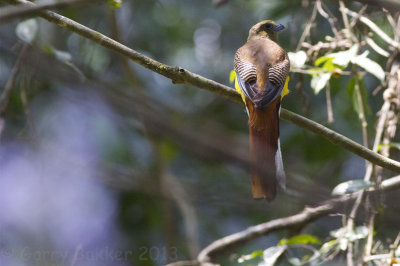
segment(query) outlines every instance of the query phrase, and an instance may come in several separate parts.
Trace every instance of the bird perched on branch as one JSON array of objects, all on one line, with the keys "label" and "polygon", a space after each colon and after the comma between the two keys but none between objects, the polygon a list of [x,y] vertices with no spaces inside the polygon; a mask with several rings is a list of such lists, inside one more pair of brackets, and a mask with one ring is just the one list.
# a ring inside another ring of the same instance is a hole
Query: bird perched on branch
[{"label": "bird perched on branch", "polygon": [[272,200],[276,195],[277,184],[279,183],[284,189],[285,185],[285,176],[281,154],[279,136],[279,117],[281,98],[288,93],[287,84],[289,80],[288,76],[290,65],[287,53],[277,43],[277,33],[285,27],[281,24],[277,24],[269,19],[255,24],[250,30],[247,42],[240,48],[237,51],[234,58],[234,69],[236,73],[235,88],[240,93],[245,104],[249,118],[250,158],[252,162],[251,172],[252,192],[253,198],[258,199],[263,198],[267,200]]}]

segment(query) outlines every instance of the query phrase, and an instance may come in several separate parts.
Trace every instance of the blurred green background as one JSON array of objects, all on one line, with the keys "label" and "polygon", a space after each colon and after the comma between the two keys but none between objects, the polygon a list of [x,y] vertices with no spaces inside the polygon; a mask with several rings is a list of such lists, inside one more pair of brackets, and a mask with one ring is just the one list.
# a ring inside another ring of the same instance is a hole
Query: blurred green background
[{"label": "blurred green background", "polygon": [[[196,143],[181,142],[180,137],[148,121],[147,108],[153,110],[156,117],[180,132],[236,150],[246,156],[248,138],[247,117],[243,106],[210,92],[184,85],[175,85],[169,80],[69,31],[37,18],[37,32],[31,44],[23,44],[16,33],[16,27],[22,20],[16,19],[0,27],[0,85],[6,84],[19,55],[25,49],[7,108],[2,114],[4,124],[0,140],[0,171],[2,215],[0,248],[6,256],[0,256],[3,265],[91,265],[163,265],[168,261],[193,259],[201,249],[218,238],[275,218],[288,216],[330,197],[331,190],[339,183],[347,180],[364,178],[364,160],[286,121],[281,122],[281,143],[284,165],[288,176],[286,192],[281,191],[272,203],[251,199],[250,179],[247,170],[233,162],[205,152],[201,156]],[[273,1],[251,0],[212,1],[196,0],[124,0],[119,9],[105,3],[62,9],[59,13],[115,39],[137,51],[166,64],[180,67],[227,85],[235,52],[246,41],[249,28],[261,20],[272,19],[287,26],[279,37],[279,43],[288,51],[295,51],[304,27],[311,15],[313,6],[311,1],[280,0]],[[291,92],[283,101],[283,107],[319,122],[358,142],[362,142],[361,127],[346,90],[349,77],[343,75],[330,81],[335,122],[328,125],[324,91],[315,96],[310,86],[310,76],[292,73],[289,87]],[[399,232],[400,210],[395,192],[384,196],[384,205],[378,217],[376,237],[385,241]],[[228,265],[235,265],[235,257],[276,244],[288,232],[278,232],[235,250],[223,260]],[[303,231],[317,236],[324,241],[329,239],[329,232],[341,226],[342,216],[328,216],[309,225]],[[377,79],[368,76],[366,83],[371,111],[367,117],[372,141],[377,112],[382,105],[382,91],[373,97],[372,92],[379,84]],[[317,15],[316,24],[310,32],[314,44],[332,34],[328,21]],[[378,7],[371,7],[366,12],[385,29],[385,17]],[[339,17],[337,1],[325,1],[328,8]],[[377,55],[370,56],[384,67],[384,58]],[[362,5],[350,2],[349,7],[358,10]],[[54,256],[43,254],[44,250],[56,252]]]}]

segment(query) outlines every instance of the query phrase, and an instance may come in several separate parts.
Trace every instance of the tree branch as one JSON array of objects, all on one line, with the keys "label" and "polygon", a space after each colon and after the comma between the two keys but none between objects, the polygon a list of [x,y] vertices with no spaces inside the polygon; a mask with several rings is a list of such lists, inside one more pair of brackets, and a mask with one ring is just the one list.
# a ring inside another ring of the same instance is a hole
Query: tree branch
[{"label": "tree branch", "polygon": [[373,151],[342,135],[311,120],[299,115],[285,109],[281,109],[281,118],[291,122],[324,138],[335,144],[340,146],[365,159],[375,164],[391,170],[399,173],[399,168],[400,164],[399,162],[383,156]]},{"label": "tree branch", "polygon": [[[180,67],[175,67],[164,64],[148,57],[102,34],[72,20],[51,11],[45,10],[40,12],[39,16],[61,27],[65,28],[93,41],[104,47],[114,51],[127,57],[146,68],[159,74],[171,79],[173,83],[186,84],[213,92],[236,102],[242,102],[239,94],[233,89],[227,86],[201,76]],[[297,125],[327,139],[333,143],[342,147],[375,164],[396,172],[400,172],[400,162],[392,160],[370,150],[344,136],[313,121],[285,109],[281,109],[281,118]],[[35,6],[34,3],[24,0],[1,0],[14,4],[23,4],[29,6]]]},{"label": "tree branch", "polygon": [[[361,191],[351,194],[345,195],[339,198],[332,199],[316,207],[305,207],[305,209],[299,213],[294,215],[269,221],[255,226],[248,227],[246,230],[230,235],[224,237],[215,241],[201,251],[196,259],[201,263],[206,263],[212,261],[212,258],[238,245],[242,245],[259,237],[267,235],[272,232],[292,228],[300,227],[329,214],[336,212],[338,208],[347,202],[355,199],[361,192]],[[383,181],[379,191],[387,191],[400,188],[400,175]],[[374,193],[378,191],[374,189],[367,191],[367,193]]]},{"label": "tree branch", "polygon": [[[117,52],[129,58],[138,64],[170,79],[176,84],[186,84],[208,90],[228,98],[235,101],[240,101],[240,97],[234,89],[203,77],[188,71],[180,67],[174,67],[161,63],[142,54],[100,33],[74,21],[68,18],[51,11],[46,10],[40,12],[39,16],[61,27],[65,28],[93,41],[98,44],[104,47]],[[34,3],[24,0],[1,0],[14,4],[22,4],[30,6],[35,6]]]},{"label": "tree branch", "polygon": [[359,20],[366,25],[374,32],[383,40],[387,43],[393,47],[397,49],[400,49],[400,43],[396,41],[391,38],[384,32],[373,22],[369,19],[363,16],[361,16],[357,13],[350,10],[344,7],[345,8],[341,8],[341,11],[353,17],[359,17]]},{"label": "tree branch", "polygon": [[359,3],[366,4],[381,7],[382,7],[388,10],[400,10],[400,1],[398,0],[354,0],[357,2],[361,2]]},{"label": "tree branch", "polygon": [[0,22],[3,23],[15,18],[20,18],[28,16],[38,15],[42,10],[53,8],[64,8],[74,6],[81,4],[89,4],[99,0],[70,0],[50,1],[46,0],[44,1],[39,1],[34,5],[12,6],[5,7],[0,9]]},{"label": "tree branch", "polygon": [[292,228],[299,227],[331,213],[339,206],[343,203],[354,198],[352,197],[346,196],[337,200],[333,200],[316,207],[307,207],[301,212],[297,214],[283,218],[276,219],[265,223],[249,227],[246,230],[230,235],[224,237],[215,241],[201,251],[197,258],[200,263],[211,261],[213,257],[219,255],[225,251],[233,248],[238,245],[242,245],[250,241],[259,237],[264,236],[275,231]]}]

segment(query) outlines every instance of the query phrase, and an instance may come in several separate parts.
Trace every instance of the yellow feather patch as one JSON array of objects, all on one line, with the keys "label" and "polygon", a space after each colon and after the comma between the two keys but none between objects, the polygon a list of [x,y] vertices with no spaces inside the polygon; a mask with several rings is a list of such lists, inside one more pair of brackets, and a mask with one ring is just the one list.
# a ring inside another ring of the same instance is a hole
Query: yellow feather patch
[{"label": "yellow feather patch", "polygon": [[245,96],[238,83],[237,78],[236,72],[233,69],[230,73],[230,82],[233,83],[233,82],[235,83],[235,87],[236,91],[240,94],[242,99],[245,104],[246,104],[245,97]]},{"label": "yellow feather patch", "polygon": [[[233,80],[235,83],[235,87],[236,91],[240,94],[243,101],[246,104],[245,96],[238,83],[237,78],[236,72],[233,69],[230,73],[230,77],[229,79],[232,84]],[[284,87],[282,91],[281,98],[281,99],[285,96],[290,93],[290,90],[288,88],[288,84],[290,80],[289,76],[286,77],[286,78]]]},{"label": "yellow feather patch", "polygon": [[288,88],[288,84],[290,79],[288,75],[286,78],[286,79],[284,87],[282,91],[281,98],[282,99],[285,95],[289,94],[290,90]]}]

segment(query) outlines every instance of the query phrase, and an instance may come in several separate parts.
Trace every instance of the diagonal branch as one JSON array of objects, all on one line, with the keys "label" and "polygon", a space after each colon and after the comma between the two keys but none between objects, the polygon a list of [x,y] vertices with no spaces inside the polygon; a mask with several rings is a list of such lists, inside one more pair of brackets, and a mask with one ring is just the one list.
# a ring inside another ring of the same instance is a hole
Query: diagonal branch
[{"label": "diagonal branch", "polygon": [[6,7],[0,9],[0,22],[3,23],[15,18],[20,18],[28,16],[38,15],[42,10],[46,9],[55,8],[59,9],[60,8],[65,8],[82,4],[89,4],[99,0],[67,0],[53,1],[46,0],[37,2],[35,5],[10,6]]},{"label": "diagonal branch", "polygon": [[400,164],[399,162],[383,156],[377,153],[342,135],[311,120],[299,115],[285,109],[281,109],[281,118],[291,122],[320,136],[328,140],[334,144],[338,145],[363,158],[373,163],[396,172],[399,172],[399,168]]},{"label": "diagonal branch", "polygon": [[[240,102],[241,98],[235,90],[227,86],[201,76],[180,67],[175,67],[164,64],[146,56],[100,33],[70,19],[48,10],[40,11],[39,16],[61,27],[65,28],[93,41],[104,47],[114,51],[127,57],[133,61],[152,71],[171,79],[173,83],[190,85],[216,93],[233,101]],[[313,121],[282,108],[280,115],[282,119],[289,121],[299,126],[327,139],[331,142],[342,147],[375,164],[396,172],[400,172],[400,162],[394,161],[368,149],[346,137]],[[20,4],[30,6],[35,6],[35,4],[26,0],[1,0],[13,4]]]},{"label": "diagonal branch", "polygon": [[[273,220],[257,225],[249,227],[246,230],[230,235],[224,237],[215,241],[201,251],[198,256],[197,259],[200,264],[212,261],[212,259],[227,250],[229,250],[238,245],[242,245],[251,241],[259,237],[267,235],[272,232],[287,229],[300,227],[320,218],[337,211],[337,209],[345,203],[354,200],[359,195],[360,191],[352,194],[345,195],[339,198],[332,199],[316,207],[306,207],[304,210],[297,214],[290,216]],[[400,188],[400,175],[383,181],[379,190],[388,191]],[[366,192],[370,193],[374,193],[378,191],[373,189]]]},{"label": "diagonal branch", "polygon": [[259,237],[267,235],[275,231],[300,227],[309,223],[319,218],[327,215],[335,211],[343,203],[353,198],[353,197],[346,196],[337,200],[333,200],[316,207],[306,207],[304,210],[297,214],[290,216],[269,221],[265,223],[249,227],[246,230],[230,235],[224,237],[215,241],[201,251],[197,258],[200,263],[212,261],[212,258],[223,253],[227,250],[229,250],[236,246],[245,244]]}]

